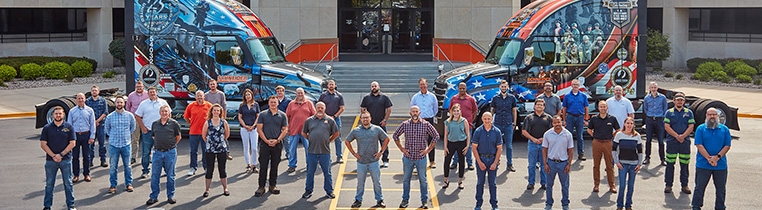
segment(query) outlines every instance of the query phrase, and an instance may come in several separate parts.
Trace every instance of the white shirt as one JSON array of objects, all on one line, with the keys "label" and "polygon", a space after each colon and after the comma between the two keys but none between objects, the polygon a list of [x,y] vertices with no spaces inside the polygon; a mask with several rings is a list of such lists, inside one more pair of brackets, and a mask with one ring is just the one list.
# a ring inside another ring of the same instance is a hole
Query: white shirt
[{"label": "white shirt", "polygon": [[621,127],[624,127],[624,121],[628,116],[628,114],[634,114],[634,109],[630,100],[624,97],[617,101],[615,96],[606,100],[608,107],[608,114],[614,116]]},{"label": "white shirt", "polygon": [[141,102],[136,111],[135,115],[142,118],[142,123],[148,130],[152,130],[152,123],[160,119],[160,107],[164,105],[169,105],[164,99],[158,98],[157,100],[153,101],[149,99]]}]

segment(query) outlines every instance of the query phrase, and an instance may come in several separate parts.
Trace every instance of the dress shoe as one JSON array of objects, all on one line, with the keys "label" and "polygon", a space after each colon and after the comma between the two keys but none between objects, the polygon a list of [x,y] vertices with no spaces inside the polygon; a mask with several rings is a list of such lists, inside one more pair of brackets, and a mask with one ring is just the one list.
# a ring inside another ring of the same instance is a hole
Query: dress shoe
[{"label": "dress shoe", "polygon": [[526,188],[526,190],[533,190],[534,189],[534,185],[532,184],[528,184]]},{"label": "dress shoe", "polygon": [[100,165],[100,166],[106,168],[104,167],[108,167],[108,164],[104,161],[102,161]]},{"label": "dress shoe", "polygon": [[146,201],[146,205],[151,205],[156,203],[159,201],[156,199],[150,199]]},{"label": "dress shoe", "polygon": [[682,187],[681,192],[687,194],[691,194],[691,189],[689,187],[685,186],[686,187]]},{"label": "dress shoe", "polygon": [[404,200],[400,203],[399,208],[407,208],[408,206],[408,201],[406,200]]},{"label": "dress shoe", "polygon": [[312,191],[305,191],[302,196],[302,198],[307,199],[311,197],[312,195]]},{"label": "dress shoe", "polygon": [[280,190],[275,186],[270,186],[269,191],[271,192],[269,193],[276,194],[280,194]]},{"label": "dress shoe", "polygon": [[170,198],[166,201],[170,204],[175,204],[176,203],[176,199],[172,198]]},{"label": "dress shoe", "polygon": [[542,190],[546,190],[546,186],[544,185],[540,185],[540,188],[538,189]]},{"label": "dress shoe", "polygon": [[134,190],[133,186],[131,185],[127,185],[125,191],[129,192],[133,192]]},{"label": "dress shoe", "polygon": [[666,188],[665,186],[664,193],[672,193],[672,187],[671,186],[667,186]]},{"label": "dress shoe", "polygon": [[259,197],[263,195],[265,193],[265,189],[264,187],[260,187],[256,192],[255,190],[255,195],[253,196],[258,197]]},{"label": "dress shoe", "polygon": [[584,161],[586,160],[586,158],[584,154],[579,154],[578,159]]},{"label": "dress shoe", "polygon": [[361,201],[357,200],[355,200],[351,206],[351,208],[357,208],[361,207],[362,203]]},{"label": "dress shoe", "polygon": [[295,168],[293,167],[289,167],[287,170],[288,173],[292,173],[295,172]]},{"label": "dress shoe", "polygon": [[87,174],[84,178],[84,181],[87,182],[91,182],[92,180],[92,178],[88,175]]},{"label": "dress shoe", "polygon": [[77,183],[79,180],[79,176],[75,176],[72,178],[72,182],[74,183]]}]

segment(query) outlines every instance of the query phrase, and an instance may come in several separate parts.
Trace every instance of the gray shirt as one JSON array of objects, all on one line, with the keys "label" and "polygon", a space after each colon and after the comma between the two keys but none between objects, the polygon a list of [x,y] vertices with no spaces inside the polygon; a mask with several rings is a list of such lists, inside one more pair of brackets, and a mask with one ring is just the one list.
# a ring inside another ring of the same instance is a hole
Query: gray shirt
[{"label": "gray shirt", "polygon": [[545,93],[541,93],[537,98],[538,99],[543,99],[545,102],[545,107],[544,112],[552,116],[558,115],[558,111],[562,109],[562,102],[559,96],[555,94],[553,94],[549,97],[546,96]]},{"label": "gray shirt", "polygon": [[357,146],[357,152],[361,158],[357,161],[362,164],[368,164],[377,161],[374,155],[379,152],[380,148],[380,143],[384,140],[388,138],[387,133],[380,127],[376,125],[371,124],[370,127],[366,128],[360,125],[350,131],[345,140],[349,142],[356,140],[358,141]]},{"label": "gray shirt", "polygon": [[306,120],[301,132],[308,134],[308,139],[309,143],[308,147],[307,152],[311,154],[330,154],[330,149],[331,135],[339,131],[338,127],[333,118],[325,116],[321,119],[315,116],[311,116]]},{"label": "gray shirt", "polygon": [[563,161],[568,160],[568,149],[574,148],[574,144],[573,140],[572,135],[567,129],[563,128],[563,129],[559,134],[553,129],[546,131],[543,137],[542,147],[548,149],[547,156],[548,159],[561,160]]},{"label": "gray shirt", "polygon": [[[264,134],[267,139],[277,139],[280,135],[283,127],[287,127],[288,123],[287,118],[285,113],[279,110],[277,113],[272,113],[269,108],[259,113],[257,124],[263,124],[262,130]],[[264,138],[260,140],[265,140]]]},{"label": "gray shirt", "polygon": [[212,92],[210,91],[206,93],[205,94],[204,99],[212,104],[218,104],[222,106],[223,110],[227,110],[226,107],[226,98],[225,94],[221,91],[217,90],[219,91]]},{"label": "gray shirt", "polygon": [[152,134],[154,141],[154,148],[158,150],[167,150],[172,149],[176,147],[177,139],[176,137],[181,135],[180,126],[176,120],[169,118],[165,124],[162,124],[160,119],[152,123]]}]

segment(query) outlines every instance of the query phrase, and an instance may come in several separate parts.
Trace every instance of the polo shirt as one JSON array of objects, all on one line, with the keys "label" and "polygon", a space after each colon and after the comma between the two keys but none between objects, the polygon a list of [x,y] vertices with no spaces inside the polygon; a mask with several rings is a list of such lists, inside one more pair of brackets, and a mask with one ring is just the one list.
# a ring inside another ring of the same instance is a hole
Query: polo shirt
[{"label": "polo shirt", "polygon": [[473,112],[478,109],[475,99],[471,96],[466,94],[466,95],[462,100],[459,95],[456,95],[451,98],[449,107],[452,107],[455,103],[460,104],[462,117],[466,118],[466,119],[469,123],[469,124],[473,129],[474,116]]},{"label": "polo shirt", "polygon": [[429,90],[425,95],[419,91],[412,97],[410,102],[410,106],[418,106],[420,109],[420,118],[431,118],[435,117],[438,112],[438,101],[435,95]]},{"label": "polo shirt", "polygon": [[259,104],[255,103],[249,108],[248,104],[242,103],[238,110],[238,114],[241,114],[241,118],[243,121],[245,125],[249,126],[254,125],[257,117],[260,112]]},{"label": "polo shirt", "polygon": [[563,107],[567,109],[567,113],[569,114],[580,115],[585,113],[584,110],[589,104],[587,97],[588,96],[580,91],[578,91],[577,95],[572,92],[569,93],[564,96],[563,103]]},{"label": "polo shirt", "polygon": [[630,100],[624,97],[617,101],[615,97],[610,97],[612,98],[607,99],[608,109],[608,115],[611,115],[615,117],[620,126],[623,126],[625,120],[628,116],[628,114],[634,114],[634,109]]},{"label": "polo shirt", "polygon": [[[105,98],[101,97],[98,97],[98,99],[94,99],[92,96],[85,101],[85,104],[93,109],[95,115],[95,119],[99,119],[101,115],[105,115],[109,114],[108,111],[108,105]],[[101,124],[97,126],[101,126],[104,124]]]},{"label": "polo shirt", "polygon": [[547,158],[549,159],[560,160],[564,161],[568,160],[568,149],[574,148],[573,136],[567,129],[563,128],[560,134],[553,129],[547,130],[543,136],[542,148],[547,148]]},{"label": "polo shirt", "polygon": [[289,135],[292,136],[300,134],[302,130],[305,120],[316,113],[314,106],[310,100],[304,99],[303,103],[298,103],[295,99],[290,103],[287,109],[286,114],[288,117]]},{"label": "polo shirt", "polygon": [[418,122],[414,122],[410,119],[404,121],[398,126],[393,135],[394,141],[400,141],[400,137],[403,133],[405,136],[405,140],[404,145],[408,152],[405,156],[407,158],[414,161],[423,159],[425,154],[420,154],[421,151],[426,149],[429,145],[428,139],[431,138],[431,143],[435,144],[439,137],[439,135],[435,128],[427,121],[419,118]]},{"label": "polo shirt", "polygon": [[484,124],[475,130],[471,140],[472,144],[477,145],[477,150],[478,154],[484,154],[501,155],[497,153],[497,146],[502,144],[502,134],[500,130],[495,126],[493,126],[488,130],[484,128]]},{"label": "polo shirt", "polygon": [[[76,139],[75,133],[72,125],[68,122],[64,122],[59,126],[55,125],[54,121],[49,123],[43,127],[40,138],[40,141],[46,141],[48,146],[54,154],[60,154],[68,145],[71,141],[75,141]],[[71,151],[61,157],[64,159],[72,159]],[[51,156],[46,155],[46,160],[51,161],[53,160]]]},{"label": "polo shirt", "polygon": [[380,92],[379,91],[378,95],[374,95],[371,93],[366,94],[362,99],[360,105],[361,108],[365,108],[370,114],[372,119],[371,118],[371,123],[376,125],[380,125],[380,122],[384,120],[386,113],[385,109],[394,106],[388,96]]},{"label": "polo shirt", "polygon": [[315,116],[310,116],[304,123],[303,129],[300,131],[308,134],[308,138],[309,144],[307,150],[308,153],[313,154],[330,154],[330,144],[331,140],[330,138],[333,133],[339,132],[338,127],[333,118],[329,116],[323,116],[323,118],[318,118]]},{"label": "polo shirt", "polygon": [[668,108],[668,103],[666,98],[663,94],[659,93],[658,92],[656,97],[655,98],[652,94],[648,94],[644,99],[644,104],[643,108],[645,113],[647,117],[663,117]]},{"label": "polo shirt", "polygon": [[158,150],[168,150],[176,147],[177,140],[176,137],[181,135],[180,125],[176,120],[169,118],[166,123],[162,124],[160,119],[152,123],[152,134],[154,141],[154,148]]},{"label": "polo shirt", "polygon": [[318,101],[324,102],[326,106],[325,113],[332,117],[336,115],[336,114],[340,109],[341,106],[344,106],[344,102],[343,95],[335,89],[333,94],[328,91],[323,92],[320,96],[318,100]]},{"label": "polo shirt", "polygon": [[[695,140],[694,145],[703,145],[707,152],[711,156],[715,156],[726,146],[731,146],[731,136],[728,127],[723,124],[719,124],[717,128],[713,129],[707,128],[706,124],[701,124],[696,130],[694,136]],[[712,170],[727,170],[727,164],[726,155],[721,157],[716,166],[711,166],[708,161],[704,156],[697,152],[696,165],[697,168]]]},{"label": "polo shirt", "polygon": [[351,130],[345,139],[345,141],[351,142],[357,140],[357,152],[361,158],[357,161],[362,164],[367,164],[379,161],[374,157],[380,150],[380,142],[388,138],[387,132],[380,127],[376,125],[371,124],[368,128],[363,127],[365,126],[360,125],[355,128]]},{"label": "polo shirt", "polygon": [[277,113],[272,113],[270,109],[267,109],[261,112],[260,112],[257,124],[262,124],[262,131],[266,139],[259,139],[261,140],[274,139],[278,139],[281,133],[283,127],[287,127],[288,123],[287,118],[285,113],[279,110]]},{"label": "polo shirt", "polygon": [[559,96],[555,94],[551,94],[551,96],[547,96],[543,93],[538,96],[537,95],[537,99],[543,99],[545,102],[545,107],[544,112],[550,115],[550,116],[554,116],[558,114],[558,111],[562,109],[563,105],[561,100]]},{"label": "polo shirt", "polygon": [[[674,107],[669,109],[665,114],[664,123],[669,125],[676,133],[680,134],[684,133],[687,129],[689,124],[695,124],[694,116],[691,110],[686,107],[683,107],[682,110],[678,110]],[[677,140],[672,136],[667,134],[667,140]]]},{"label": "polo shirt", "polygon": [[[526,130],[532,137],[537,138],[542,138],[545,132],[552,128],[552,117],[546,113],[542,113],[542,115],[538,115],[533,112],[532,114],[528,115],[524,118],[523,126],[522,130]],[[532,143],[534,142],[529,141]]]},{"label": "polo shirt", "polygon": [[164,99],[158,98],[156,100],[152,100],[148,99],[141,102],[137,110],[134,114],[137,116],[142,118],[142,122],[145,127],[150,131],[152,130],[152,126],[155,121],[160,119],[160,107],[164,105],[168,105]]},{"label": "polo shirt", "polygon": [[128,95],[125,106],[125,109],[132,113],[136,112],[141,102],[148,99],[149,98],[147,92],[145,91],[142,93],[137,93],[135,90]]},{"label": "polo shirt", "polygon": [[205,101],[201,104],[196,101],[188,104],[184,112],[183,116],[185,119],[189,119],[190,128],[189,133],[191,135],[202,135],[203,129],[208,113],[212,106],[211,102]]},{"label": "polo shirt", "polygon": [[614,138],[613,134],[615,130],[619,130],[620,126],[617,121],[617,118],[609,114],[602,118],[600,114],[599,114],[590,118],[588,125],[588,129],[593,129],[593,138],[600,140],[610,140]]},{"label": "polo shirt", "polygon": [[70,109],[69,112],[67,121],[72,125],[74,132],[85,132],[90,131],[90,138],[95,138],[95,131],[96,131],[94,110],[87,106],[82,107],[76,106]]},{"label": "polo shirt", "polygon": [[505,126],[512,124],[514,119],[513,113],[513,109],[517,106],[516,102],[516,98],[511,94],[507,93],[504,99],[502,94],[499,93],[493,97],[490,103],[491,108],[493,108],[495,112],[494,115],[494,125]]},{"label": "polo shirt", "polygon": [[281,111],[285,113],[287,110],[288,105],[289,105],[292,100],[292,99],[289,98],[284,96],[284,98],[283,99],[279,101],[278,108]]},{"label": "polo shirt", "polygon": [[132,132],[136,129],[137,125],[133,114],[128,111],[124,110],[122,112],[114,111],[107,116],[104,121],[105,128],[104,131],[109,137],[108,143],[112,146],[119,148],[130,145]]},{"label": "polo shirt", "polygon": [[205,100],[212,104],[218,104],[222,106],[224,113],[227,109],[226,104],[226,97],[224,92],[218,90],[214,92],[210,91],[205,93]]}]

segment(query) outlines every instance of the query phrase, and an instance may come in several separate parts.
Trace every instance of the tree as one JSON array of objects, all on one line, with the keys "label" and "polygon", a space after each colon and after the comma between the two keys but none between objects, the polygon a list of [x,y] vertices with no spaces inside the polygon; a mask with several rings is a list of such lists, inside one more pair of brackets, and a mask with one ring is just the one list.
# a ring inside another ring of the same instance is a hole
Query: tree
[{"label": "tree", "polygon": [[112,40],[112,41],[109,45],[109,51],[112,56],[118,60],[119,60],[122,65],[126,64],[125,63],[125,58],[124,39],[122,38],[116,38]]},{"label": "tree", "polygon": [[669,36],[661,33],[657,30],[649,28],[648,31],[646,61],[650,63],[663,61],[668,59],[671,55],[671,44],[669,40]]}]

